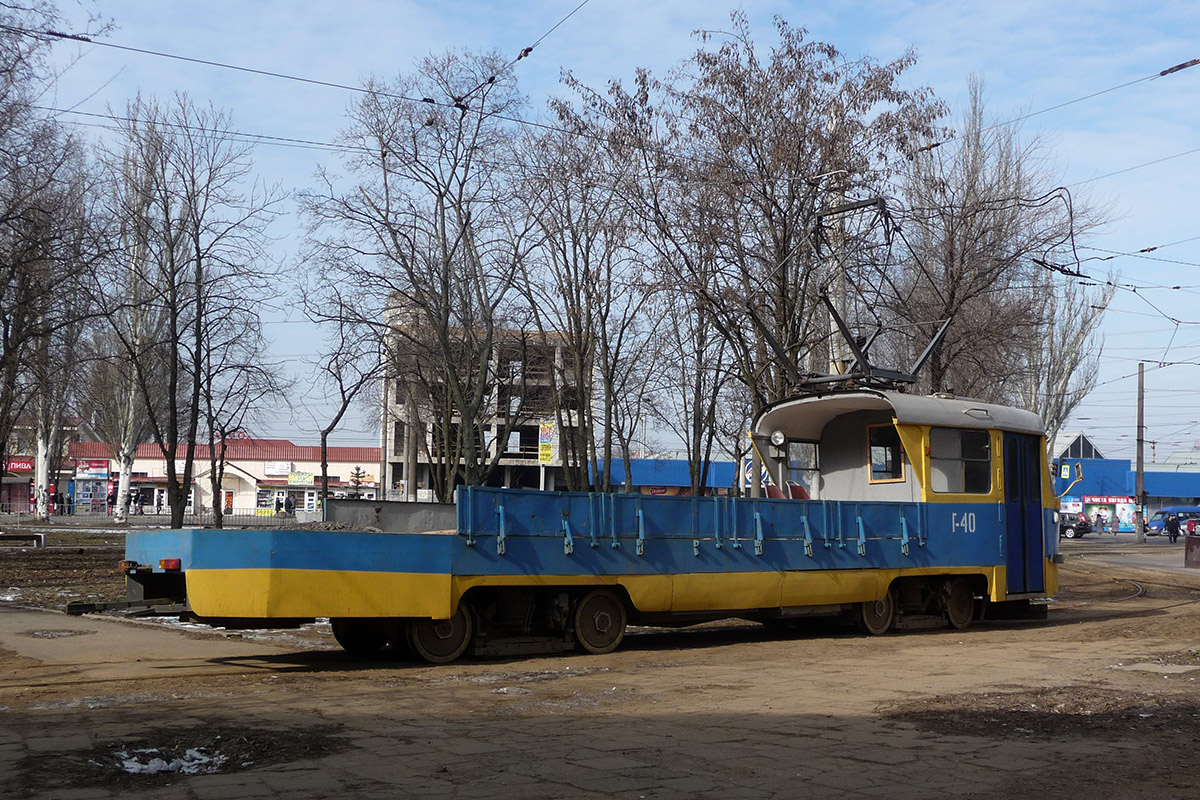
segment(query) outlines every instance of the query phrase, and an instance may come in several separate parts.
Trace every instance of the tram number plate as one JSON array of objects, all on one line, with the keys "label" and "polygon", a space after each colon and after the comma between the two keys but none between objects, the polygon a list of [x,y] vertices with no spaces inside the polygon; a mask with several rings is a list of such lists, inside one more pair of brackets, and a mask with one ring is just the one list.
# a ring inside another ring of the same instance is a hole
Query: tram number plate
[{"label": "tram number plate", "polygon": [[976,530],[976,515],[973,511],[963,513],[952,513],[951,518],[951,524],[952,532],[974,533]]}]

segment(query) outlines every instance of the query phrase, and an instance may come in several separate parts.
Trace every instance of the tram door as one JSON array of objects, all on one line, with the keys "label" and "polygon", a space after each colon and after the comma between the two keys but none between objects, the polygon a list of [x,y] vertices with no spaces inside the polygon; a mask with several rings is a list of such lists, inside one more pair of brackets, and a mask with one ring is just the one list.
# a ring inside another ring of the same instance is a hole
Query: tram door
[{"label": "tram door", "polygon": [[1007,590],[1010,594],[1044,591],[1044,543],[1042,493],[1042,462],[1039,437],[1026,434],[1004,433],[1005,480],[1005,498]]}]

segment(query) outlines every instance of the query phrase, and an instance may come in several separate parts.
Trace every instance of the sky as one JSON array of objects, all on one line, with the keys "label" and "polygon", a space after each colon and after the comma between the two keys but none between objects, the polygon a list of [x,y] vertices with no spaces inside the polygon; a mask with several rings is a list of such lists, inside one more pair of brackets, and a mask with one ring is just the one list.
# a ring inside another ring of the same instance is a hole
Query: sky
[{"label": "sky", "polygon": [[[1109,458],[1134,458],[1138,361],[1146,363],[1147,460],[1200,444],[1200,288],[1200,238],[1193,198],[1200,162],[1200,65],[1158,78],[1161,71],[1200,56],[1200,4],[1161,1],[1138,8],[1127,2],[890,2],[757,2],[743,5],[756,40],[769,46],[775,15],[851,56],[891,61],[912,47],[919,60],[903,77],[910,87],[928,85],[957,112],[962,110],[972,74],[984,81],[988,113],[1000,122],[1034,113],[1022,122],[1022,134],[1046,143],[1061,181],[1077,198],[1111,208],[1112,222],[1087,240],[1087,246],[1084,272],[1102,279],[1112,270],[1119,287],[1105,318],[1099,384],[1067,426],[1086,432]],[[640,66],[662,74],[697,49],[694,30],[729,30],[730,3],[706,0],[534,0],[515,2],[339,0],[209,0],[205,2],[59,1],[71,33],[83,32],[88,9],[114,22],[102,42],[339,84],[358,85],[371,75],[393,78],[430,52],[494,50],[509,56],[540,40],[532,54],[515,65],[520,87],[535,114],[557,93],[564,69],[594,88],[614,79],[629,81]],[[178,91],[229,110],[237,130],[261,135],[327,142],[335,139],[355,92],[100,46],[64,42],[55,46],[61,64],[74,61],[59,80],[54,105],[79,112],[120,111],[134,95],[167,97]],[[256,434],[313,444],[328,412],[304,365],[320,347],[319,332],[289,307],[297,288],[284,279],[267,326],[272,358],[283,359],[300,379],[292,405]],[[334,152],[264,144],[255,149],[255,171],[287,193],[308,187],[318,166],[338,167]],[[285,265],[296,258],[301,228],[293,203],[277,226],[276,255]],[[372,421],[360,413],[330,439],[335,444],[378,445]],[[79,114],[62,114],[63,121],[88,121]]]}]

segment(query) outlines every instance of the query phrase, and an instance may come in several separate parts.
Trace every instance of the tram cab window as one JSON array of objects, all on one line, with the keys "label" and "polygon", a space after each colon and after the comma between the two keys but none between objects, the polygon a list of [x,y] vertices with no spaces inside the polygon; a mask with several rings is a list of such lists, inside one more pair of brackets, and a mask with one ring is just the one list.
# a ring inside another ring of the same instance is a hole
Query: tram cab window
[{"label": "tram cab window", "polygon": [[895,482],[904,481],[902,448],[898,433],[892,424],[868,426],[870,466],[870,483]]},{"label": "tram cab window", "polygon": [[816,442],[796,441],[788,441],[787,446],[788,471],[789,481],[804,487],[811,492],[816,485],[815,479],[819,471],[818,456],[818,447]]},{"label": "tram cab window", "polygon": [[942,428],[930,428],[930,470],[932,491],[942,493],[988,494],[991,489],[990,433],[985,430]]}]

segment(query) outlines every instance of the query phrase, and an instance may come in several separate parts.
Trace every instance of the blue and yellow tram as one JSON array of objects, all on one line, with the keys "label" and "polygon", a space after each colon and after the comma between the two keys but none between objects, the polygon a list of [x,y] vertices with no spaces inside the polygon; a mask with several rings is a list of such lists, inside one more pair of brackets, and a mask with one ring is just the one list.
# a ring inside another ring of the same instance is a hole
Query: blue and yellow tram
[{"label": "blue and yellow tram", "polygon": [[139,593],[151,594],[167,579],[183,583],[193,617],[214,624],[263,628],[328,616],[342,646],[354,652],[406,647],[430,662],[450,661],[469,650],[479,655],[578,648],[596,654],[618,647],[628,624],[681,625],[722,618],[742,618],[771,623],[818,615],[850,615],[869,633],[936,623],[962,628],[986,614],[1020,612],[1056,591],[1057,535],[1041,420],[1030,412],[948,396],[919,397],[883,389],[857,389],[800,397],[770,405],[757,418],[750,434],[762,464],[760,497],[681,497],[524,491],[471,487],[460,488],[452,528],[399,533],[292,530],[202,530],[131,533],[126,547],[129,580]]}]

